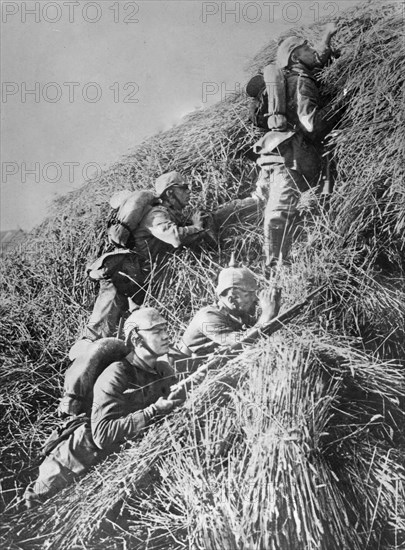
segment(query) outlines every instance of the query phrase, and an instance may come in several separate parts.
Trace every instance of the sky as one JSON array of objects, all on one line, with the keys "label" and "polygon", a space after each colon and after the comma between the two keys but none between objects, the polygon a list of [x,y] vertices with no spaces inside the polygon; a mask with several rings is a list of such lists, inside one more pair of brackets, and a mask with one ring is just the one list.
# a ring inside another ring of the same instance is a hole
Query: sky
[{"label": "sky", "polygon": [[246,68],[250,60],[261,48],[290,27],[312,23],[322,16],[331,16],[356,3],[352,0],[321,1],[303,0],[291,1],[287,0],[254,2],[244,1],[154,0],[120,1],[108,0],[2,1],[1,34],[1,203],[0,225],[2,230],[20,228],[28,231],[45,217],[49,201],[80,186],[86,178],[94,176],[149,136],[169,128],[190,111],[211,105],[233,90],[242,89],[247,80]]}]

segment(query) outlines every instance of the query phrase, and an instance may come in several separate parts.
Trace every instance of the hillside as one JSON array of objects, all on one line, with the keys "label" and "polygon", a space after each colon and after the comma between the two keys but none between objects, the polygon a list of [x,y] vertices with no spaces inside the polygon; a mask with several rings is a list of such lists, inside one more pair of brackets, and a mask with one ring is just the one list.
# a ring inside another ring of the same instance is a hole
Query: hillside
[{"label": "hillside", "polygon": [[[149,187],[161,172],[177,169],[193,180],[193,206],[211,209],[229,199],[250,194],[258,171],[245,154],[259,134],[247,120],[248,102],[243,94],[191,114],[175,128],[149,139],[93,181],[55,203],[53,214],[15,251],[3,259],[1,287],[2,413],[0,424],[1,444],[2,548],[130,549],[398,550],[405,545],[404,435],[405,368],[405,197],[404,164],[400,149],[405,139],[403,100],[405,65],[403,42],[403,6],[397,1],[374,0],[339,14],[335,44],[342,56],[322,72],[322,92],[341,112],[341,121],[329,143],[335,164],[335,191],[327,206],[310,194],[302,199],[302,232],[293,249],[291,268],[283,268],[283,309],[299,301],[308,290],[325,283],[325,290],[294,322],[271,338],[263,338],[226,367],[214,372],[191,394],[186,406],[149,431],[145,437],[111,458],[33,513],[17,514],[18,499],[34,471],[38,450],[55,423],[55,410],[68,360],[66,354],[89,315],[96,290],[84,277],[84,265],[99,252],[110,195],[118,189]],[[265,286],[261,255],[262,230],[255,222],[242,228],[230,225],[222,230],[218,250],[182,252],[171,257],[163,277],[157,278],[147,304],[158,306],[169,321],[174,340],[192,315],[201,305],[214,301],[214,278],[235,249],[238,261],[251,266]],[[251,61],[250,75],[274,58],[277,44],[271,43]],[[320,34],[320,25],[295,30],[312,40]]]}]

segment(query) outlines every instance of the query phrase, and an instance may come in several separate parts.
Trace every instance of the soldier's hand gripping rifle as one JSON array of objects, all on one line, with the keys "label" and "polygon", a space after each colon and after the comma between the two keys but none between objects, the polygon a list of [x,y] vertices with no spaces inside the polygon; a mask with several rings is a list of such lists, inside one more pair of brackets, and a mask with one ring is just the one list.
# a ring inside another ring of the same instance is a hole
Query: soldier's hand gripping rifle
[{"label": "soldier's hand gripping rifle", "polygon": [[304,307],[317,295],[327,287],[326,283],[313,291],[302,301],[293,306],[264,325],[252,328],[240,341],[229,346],[224,346],[217,349],[207,361],[203,364],[192,374],[170,388],[170,394],[168,399],[175,399],[176,395],[188,385],[200,382],[210,368],[217,366],[226,356],[230,359],[235,357],[235,351],[241,352],[243,344],[251,344],[261,335],[269,336],[282,328],[299,314]]}]

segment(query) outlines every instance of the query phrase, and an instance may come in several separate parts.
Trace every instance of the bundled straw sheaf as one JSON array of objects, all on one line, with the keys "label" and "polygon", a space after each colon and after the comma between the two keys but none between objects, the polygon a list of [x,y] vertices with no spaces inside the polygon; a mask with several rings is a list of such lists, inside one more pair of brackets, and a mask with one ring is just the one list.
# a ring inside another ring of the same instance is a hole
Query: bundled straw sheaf
[{"label": "bundled straw sheaf", "polygon": [[[128,448],[94,468],[88,475],[30,514],[16,514],[23,488],[34,475],[38,450],[55,423],[55,411],[68,361],[66,354],[89,315],[98,289],[85,279],[85,266],[101,251],[109,198],[115,190],[151,187],[156,176],[171,168],[183,172],[193,183],[193,208],[210,209],[253,190],[257,169],[245,154],[259,134],[248,121],[248,100],[242,93],[191,115],[174,128],[149,139],[81,189],[56,201],[52,215],[2,265],[0,338],[3,360],[0,372],[2,416],[0,420],[1,450],[2,548],[95,548],[301,550],[398,550],[405,542],[403,435],[405,390],[404,177],[400,147],[404,140],[402,91],[405,65],[402,6],[398,2],[374,0],[354,7],[337,16],[338,32],[334,40],[342,55],[322,72],[322,93],[341,113],[341,120],[328,143],[334,163],[335,193],[326,205],[310,193],[302,197],[302,222],[292,252],[292,268],[282,268],[283,309],[301,300],[306,291],[326,282],[325,290],[295,321],[273,338],[263,338],[234,362],[214,373],[191,393],[185,407],[152,428]],[[215,277],[234,249],[238,261],[249,265],[258,275],[262,287],[268,284],[262,272],[260,220],[229,225],[221,231],[218,250],[180,251],[168,260],[164,272],[155,273],[146,304],[159,307],[170,322],[171,335],[175,341],[197,309],[214,300]],[[277,45],[273,42],[257,55],[248,68],[251,75],[274,58]],[[322,24],[292,31],[315,41],[320,36]]]},{"label": "bundled straw sheaf", "polygon": [[[143,548],[147,539],[149,548],[186,548],[188,543],[200,549],[232,548],[290,548],[355,549],[387,547],[403,537],[405,525],[403,519],[404,506],[403,467],[387,428],[393,415],[403,415],[397,400],[404,397],[404,388],[389,389],[390,365],[371,361],[361,352],[349,352],[349,342],[310,339],[308,334],[288,337],[281,335],[266,341],[215,373],[191,394],[185,408],[148,432],[140,441],[98,467],[75,486],[67,489],[37,511],[23,515],[13,523],[12,536],[26,546],[31,532],[37,535],[30,548],[71,548],[79,542],[87,548],[96,548],[101,539],[120,535],[133,548]],[[380,386],[374,390],[364,386],[371,373],[378,374]],[[373,401],[383,401],[380,414],[374,415]],[[349,403],[348,395],[357,400]]]},{"label": "bundled straw sheaf", "polygon": [[[370,18],[359,34],[351,39],[354,47],[345,50],[336,64],[325,72],[324,79],[326,91],[336,96],[336,100],[345,102],[344,118],[336,136],[332,141],[339,175],[338,193],[333,204],[335,229],[345,238],[345,246],[355,246],[363,257],[367,256],[368,262],[404,267],[405,193],[404,166],[400,144],[404,142],[405,136],[403,109],[405,61],[403,42],[403,17],[398,6],[382,2],[379,20]],[[350,41],[348,28],[341,36],[341,41]],[[342,97],[343,88],[348,95]]]}]

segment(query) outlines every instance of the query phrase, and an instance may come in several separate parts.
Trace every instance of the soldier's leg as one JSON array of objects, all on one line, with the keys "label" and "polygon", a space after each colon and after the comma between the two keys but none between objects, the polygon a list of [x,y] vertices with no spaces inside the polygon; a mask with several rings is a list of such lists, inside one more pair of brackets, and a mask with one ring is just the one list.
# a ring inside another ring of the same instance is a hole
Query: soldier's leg
[{"label": "soldier's leg", "polygon": [[115,336],[121,316],[128,310],[128,301],[127,297],[120,293],[111,280],[100,280],[100,286],[99,293],[95,302],[92,313],[86,326],[82,334],[82,338],[87,338],[91,340],[102,338]]},{"label": "soldier's leg", "polygon": [[255,195],[257,196],[262,203],[267,204],[269,196],[270,187],[270,183],[272,179],[272,167],[262,167],[260,172],[259,177],[256,183]]},{"label": "soldier's leg", "polygon": [[90,424],[88,420],[87,423],[80,426],[65,439],[58,444],[43,461],[39,467],[39,472],[37,480],[30,484],[27,488],[24,496],[27,508],[31,508],[39,504],[52,496],[76,480],[92,466],[105,456],[105,453],[97,448],[92,439]]},{"label": "soldier's leg", "polygon": [[281,253],[283,261],[287,261],[291,245],[291,239],[301,187],[305,184],[301,175],[295,171],[287,169],[284,165],[276,165],[271,170],[270,178],[269,195],[265,210],[264,219],[264,251],[267,265],[271,267],[277,262]]},{"label": "soldier's leg", "polygon": [[217,232],[223,227],[229,224],[237,222],[242,223],[256,223],[259,221],[262,211],[258,197],[248,197],[244,199],[236,199],[228,202],[214,211],[212,214],[212,218]]},{"label": "soldier's leg", "polygon": [[31,509],[37,506],[70,484],[77,476],[70,470],[64,466],[51,455],[46,458],[39,467],[39,471],[38,478],[27,487],[24,496],[26,507]]}]

